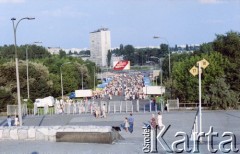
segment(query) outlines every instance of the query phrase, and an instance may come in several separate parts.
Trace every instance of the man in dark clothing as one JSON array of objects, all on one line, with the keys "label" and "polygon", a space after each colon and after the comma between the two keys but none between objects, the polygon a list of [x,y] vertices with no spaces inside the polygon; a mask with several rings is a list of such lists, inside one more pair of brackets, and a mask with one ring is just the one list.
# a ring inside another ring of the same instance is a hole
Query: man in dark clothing
[{"label": "man in dark clothing", "polygon": [[133,131],[134,119],[132,115],[132,113],[130,113],[130,117],[128,119],[130,127],[129,128],[129,132],[132,133]]}]

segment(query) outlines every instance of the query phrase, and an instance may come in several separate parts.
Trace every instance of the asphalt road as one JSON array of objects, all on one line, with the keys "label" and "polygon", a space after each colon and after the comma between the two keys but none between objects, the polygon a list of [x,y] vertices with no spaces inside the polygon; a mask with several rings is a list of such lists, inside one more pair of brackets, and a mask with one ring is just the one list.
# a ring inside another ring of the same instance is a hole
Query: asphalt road
[{"label": "asphalt road", "polygon": [[[123,130],[119,133],[124,137],[124,140],[120,140],[113,144],[92,144],[70,143],[49,142],[41,141],[0,141],[0,153],[3,154],[80,154],[78,153],[89,154],[93,153],[96,154],[109,154],[111,153],[116,154],[127,153],[131,154],[144,152],[142,150],[144,141],[142,125],[149,122],[152,113],[147,112],[145,113],[134,113],[134,117],[135,121],[134,126],[134,132],[131,134]],[[72,115],[32,116],[28,116],[23,119],[24,125],[31,126],[44,126],[67,125],[85,125],[114,126],[118,126],[123,123],[124,118],[129,116],[129,113],[117,113],[115,114],[108,114],[106,119],[101,118],[97,119],[90,114]],[[203,130],[205,133],[209,132],[210,127],[212,126],[214,131],[219,133],[219,137],[214,137],[213,147],[219,151],[216,153],[221,153],[218,147],[219,143],[224,140],[229,139],[229,137],[222,137],[222,134],[227,131],[233,133],[236,137],[236,146],[240,149],[240,111],[203,111]],[[182,138],[175,137],[176,132],[184,132],[188,135],[190,135],[191,130],[195,114],[195,111],[172,111],[163,113],[163,122],[166,126],[171,125],[167,132],[165,133],[164,138],[169,146],[175,141]],[[199,153],[203,153],[205,154],[209,153],[208,148],[207,137],[205,137],[199,148]],[[161,145],[158,142],[158,153],[166,153]],[[4,121],[6,117],[0,117],[0,123]],[[192,147],[192,142],[190,142],[190,147]]]}]

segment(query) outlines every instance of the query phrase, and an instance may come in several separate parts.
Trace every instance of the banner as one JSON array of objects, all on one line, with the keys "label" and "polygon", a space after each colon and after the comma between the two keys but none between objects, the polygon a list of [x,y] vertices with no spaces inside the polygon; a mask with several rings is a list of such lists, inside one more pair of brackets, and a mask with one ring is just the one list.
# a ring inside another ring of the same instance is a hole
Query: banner
[{"label": "banner", "polygon": [[129,70],[130,68],[130,61],[124,60],[120,61],[114,61],[113,64],[113,70]]}]

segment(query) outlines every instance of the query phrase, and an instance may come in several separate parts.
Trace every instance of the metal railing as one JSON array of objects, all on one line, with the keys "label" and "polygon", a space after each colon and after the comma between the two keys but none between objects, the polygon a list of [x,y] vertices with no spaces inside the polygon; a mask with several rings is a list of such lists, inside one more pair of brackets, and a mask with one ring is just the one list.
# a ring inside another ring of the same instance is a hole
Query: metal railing
[{"label": "metal railing", "polygon": [[199,128],[199,124],[198,126],[199,120],[199,106],[195,115],[194,120],[191,131],[191,135],[190,139],[194,141],[199,140],[197,138],[198,134],[199,130],[198,132]]}]

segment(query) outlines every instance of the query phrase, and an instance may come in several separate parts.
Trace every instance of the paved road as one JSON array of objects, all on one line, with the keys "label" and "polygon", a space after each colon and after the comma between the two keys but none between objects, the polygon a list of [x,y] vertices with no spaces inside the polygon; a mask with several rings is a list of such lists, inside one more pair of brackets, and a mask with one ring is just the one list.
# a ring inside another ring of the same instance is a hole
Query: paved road
[{"label": "paved road", "polygon": [[[143,133],[142,127],[144,122],[148,122],[150,118],[152,113],[134,113],[135,123],[134,128],[134,132],[131,134],[126,132],[122,130],[120,133],[125,139],[110,145],[106,144],[91,144],[69,143],[44,142],[42,141],[0,141],[0,153],[3,154],[73,154],[77,154],[82,153],[86,154],[117,153],[130,153],[128,154],[137,153],[142,153],[143,137],[142,133]],[[109,114],[106,119],[95,119],[92,115],[88,114],[76,115],[64,115],[42,116],[33,116],[25,117],[23,121],[25,125],[31,126],[33,125],[37,126],[60,125],[98,125],[119,126],[123,121],[125,117],[129,116],[128,113],[123,113],[121,114]],[[237,139],[237,146],[240,150],[240,111],[203,111],[203,131],[207,133],[209,131],[209,127],[213,125],[214,131],[219,132],[219,137],[215,137],[214,143],[214,147],[218,149],[218,145],[224,138],[220,137],[224,131],[228,131],[232,132],[236,135]],[[181,131],[185,132],[189,135],[191,130],[195,113],[195,111],[174,111],[163,113],[163,121],[166,126],[171,125],[170,129],[165,134],[164,138],[169,145],[175,141],[180,138],[174,137],[175,133]],[[209,153],[207,149],[207,138],[204,138],[204,143],[200,145],[200,152],[205,154]],[[158,145],[159,153],[166,153],[160,145]],[[4,120],[1,116],[0,122]]]}]

